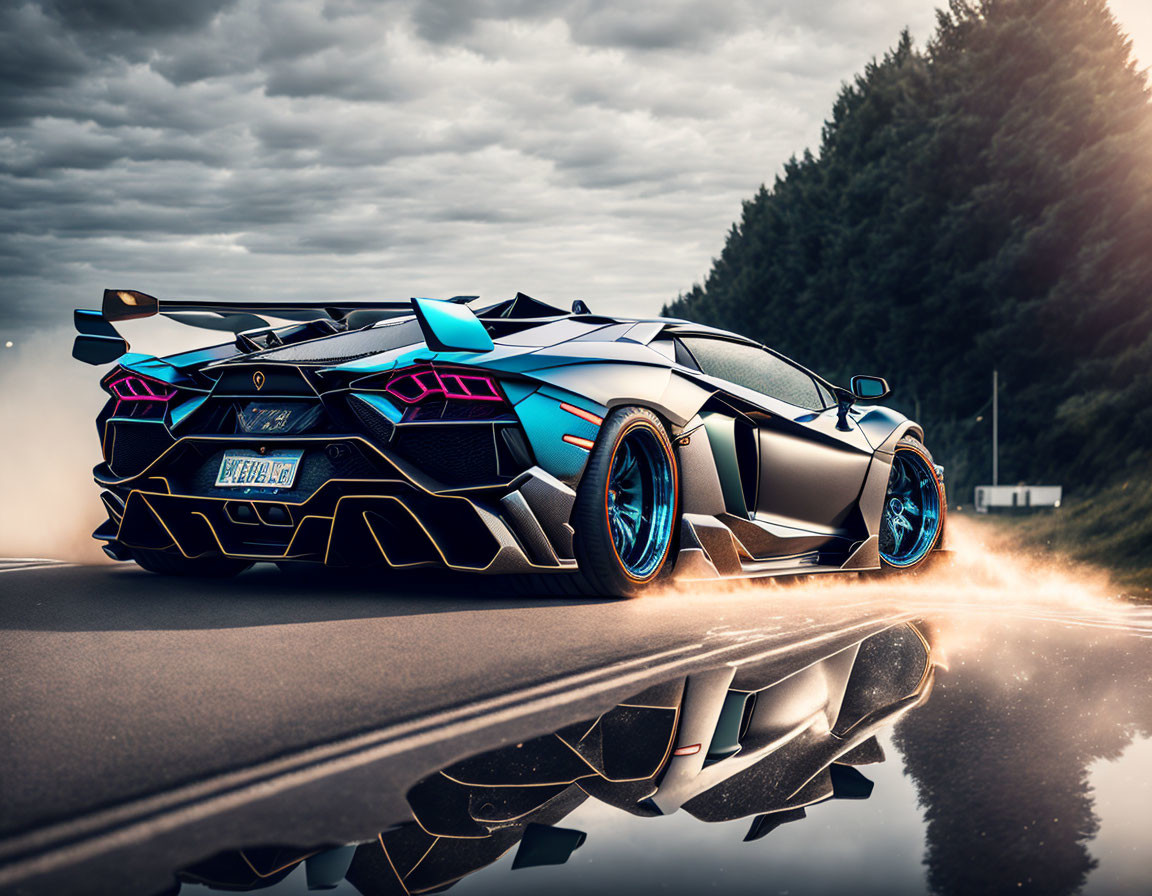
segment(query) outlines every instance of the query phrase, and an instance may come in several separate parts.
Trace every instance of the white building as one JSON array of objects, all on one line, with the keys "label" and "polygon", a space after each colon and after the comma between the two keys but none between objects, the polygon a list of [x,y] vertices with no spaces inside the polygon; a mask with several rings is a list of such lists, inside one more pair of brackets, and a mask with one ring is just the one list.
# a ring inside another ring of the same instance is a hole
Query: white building
[{"label": "white building", "polygon": [[1029,485],[1021,484],[1016,486],[988,485],[977,486],[975,490],[975,510],[981,513],[1036,509],[1059,508],[1062,498],[1062,485]]}]

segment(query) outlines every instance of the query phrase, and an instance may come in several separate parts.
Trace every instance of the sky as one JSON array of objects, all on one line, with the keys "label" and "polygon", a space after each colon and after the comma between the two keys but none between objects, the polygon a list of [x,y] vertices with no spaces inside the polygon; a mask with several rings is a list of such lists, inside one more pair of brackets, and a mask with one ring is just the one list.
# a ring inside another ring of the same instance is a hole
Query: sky
[{"label": "sky", "polygon": [[[705,276],[745,198],[774,177],[788,157],[818,143],[820,126],[840,85],[894,42],[905,25],[922,44],[934,23],[934,4],[923,0],[637,0],[388,0],[9,0],[0,14],[0,345],[53,323],[66,325],[72,307],[96,304],[103,287],[139,289],[164,298],[397,298],[477,293],[494,300],[522,291],[562,304],[583,297],[595,311],[649,314]],[[1121,24],[1138,35],[1137,53],[1152,60],[1152,6],[1145,0],[1113,0]]]}]

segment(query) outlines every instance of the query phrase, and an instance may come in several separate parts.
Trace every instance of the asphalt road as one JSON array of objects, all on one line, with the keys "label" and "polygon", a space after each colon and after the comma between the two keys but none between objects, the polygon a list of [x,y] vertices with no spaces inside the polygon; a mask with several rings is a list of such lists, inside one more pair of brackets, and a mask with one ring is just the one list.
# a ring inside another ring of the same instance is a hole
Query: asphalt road
[{"label": "asphalt road", "polygon": [[[497,581],[439,576],[405,581],[294,576],[261,567],[224,582],[160,578],[128,566],[40,565],[15,561],[0,564],[0,890],[24,893],[71,891],[125,892],[159,887],[173,860],[193,859],[242,842],[345,842],[370,835],[383,821],[403,814],[402,783],[464,755],[549,730],[606,708],[656,681],[737,659],[765,655],[787,664],[822,656],[914,614],[887,601],[884,590],[829,589],[817,599],[803,589],[767,585],[669,593],[635,601],[579,601],[507,594]],[[391,775],[395,792],[380,783]]]}]

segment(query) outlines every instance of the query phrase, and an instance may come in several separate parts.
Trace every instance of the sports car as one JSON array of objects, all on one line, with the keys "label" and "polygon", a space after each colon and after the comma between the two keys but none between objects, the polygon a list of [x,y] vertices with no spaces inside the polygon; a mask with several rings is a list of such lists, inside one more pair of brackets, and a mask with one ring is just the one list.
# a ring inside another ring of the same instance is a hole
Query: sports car
[{"label": "sports car", "polygon": [[[257,562],[343,566],[378,565],[385,584],[390,569],[436,566],[480,573],[523,574],[535,589],[569,594],[632,595],[665,581],[915,568],[941,547],[946,505],[942,471],[932,460],[920,425],[875,402],[890,394],[884,378],[858,375],[841,388],[771,349],[735,334],[681,320],[596,315],[580,300],[568,312],[523,295],[480,308],[476,297],[352,303],[170,303],[134,290],[105,290],[101,311],[76,311],[76,359],[115,367],[100,380],[110,398],[96,420],[104,457],[93,473],[109,518],[94,533],[108,555],[162,574],[231,575]],[[229,334],[225,342],[164,358],[131,352],[116,323],[156,315]]]}]

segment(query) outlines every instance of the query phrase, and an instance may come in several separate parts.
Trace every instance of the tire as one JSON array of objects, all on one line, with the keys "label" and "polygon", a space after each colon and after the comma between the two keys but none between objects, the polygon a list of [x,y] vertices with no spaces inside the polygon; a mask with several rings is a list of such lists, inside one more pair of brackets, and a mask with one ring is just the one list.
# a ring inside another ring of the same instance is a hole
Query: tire
[{"label": "tire", "polygon": [[159,575],[212,578],[225,578],[235,576],[249,568],[252,564],[247,561],[220,556],[209,556],[189,558],[175,552],[141,549],[133,549],[132,558],[139,566],[148,571]]},{"label": "tire", "polygon": [[580,591],[608,596],[633,596],[639,594],[671,569],[679,503],[678,467],[672,444],[661,420],[652,412],[640,407],[621,407],[611,413],[603,425],[580,482],[572,515],[575,554],[581,574],[571,579]]},{"label": "tire", "polygon": [[946,515],[946,499],[943,481],[927,448],[913,436],[906,436],[897,442],[879,529],[880,542],[879,549],[882,567],[886,570],[906,571],[920,567],[926,563],[942,537]]}]

